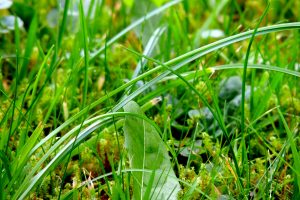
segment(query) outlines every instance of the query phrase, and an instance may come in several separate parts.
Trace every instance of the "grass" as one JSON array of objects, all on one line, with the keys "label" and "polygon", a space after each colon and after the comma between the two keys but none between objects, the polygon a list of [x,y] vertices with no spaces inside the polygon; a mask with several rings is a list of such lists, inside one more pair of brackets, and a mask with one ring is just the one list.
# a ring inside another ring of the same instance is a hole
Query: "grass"
[{"label": "grass", "polygon": [[[300,194],[299,147],[300,100],[299,91],[299,40],[300,18],[298,1],[290,1],[286,4],[280,1],[258,3],[251,1],[168,1],[109,1],[91,0],[89,5],[84,1],[65,1],[64,5],[43,1],[34,4],[29,1],[15,1],[11,7],[0,11],[0,17],[12,14],[21,18],[25,25],[19,29],[18,20],[14,20],[14,29],[0,36],[0,40],[3,47],[0,51],[0,103],[0,199],[68,199],[72,198],[93,199],[130,199],[134,196],[140,199],[175,198],[173,192],[178,191],[167,186],[180,184],[179,199],[298,199]],[[146,115],[122,111],[132,100],[136,101]],[[126,140],[139,133],[143,134],[141,145],[126,146]],[[205,31],[215,29],[222,31],[223,37],[205,36]],[[155,153],[154,146],[159,143],[168,151],[168,155],[159,151]],[[165,170],[163,165],[155,166],[152,157],[172,167]],[[124,128],[129,117],[137,128]],[[151,139],[151,131],[162,138]],[[54,20],[50,18],[50,12],[56,12]]]}]

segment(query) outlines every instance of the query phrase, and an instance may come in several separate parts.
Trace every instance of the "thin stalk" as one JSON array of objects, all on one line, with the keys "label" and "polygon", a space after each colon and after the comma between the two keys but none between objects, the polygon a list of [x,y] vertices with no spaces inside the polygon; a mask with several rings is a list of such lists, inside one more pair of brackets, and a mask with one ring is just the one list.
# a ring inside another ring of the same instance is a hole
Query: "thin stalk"
[{"label": "thin stalk", "polygon": [[[245,126],[245,98],[246,84],[246,80],[248,61],[251,47],[254,40],[254,38],[258,30],[258,28],[264,18],[268,12],[270,4],[270,2],[268,2],[267,6],[259,20],[253,32],[248,46],[244,63],[243,73],[242,84],[242,88],[241,107],[241,122],[242,142],[242,159],[243,165],[247,164],[245,162],[249,163],[248,164],[248,179],[247,183],[248,195],[250,195],[250,169],[249,154],[247,153],[247,149],[250,149],[250,136],[248,137],[247,142],[245,140],[245,131],[246,133]],[[245,161],[246,158],[243,157],[246,156],[247,158],[247,160]],[[245,142],[247,143],[246,145]]]},{"label": "thin stalk", "polygon": [[86,105],[87,98],[88,82],[88,76],[89,58],[88,43],[87,36],[88,38],[87,31],[85,15],[84,13],[82,0],[80,0],[80,18],[82,33],[83,37],[84,55],[84,84],[82,100],[82,107],[83,109]]}]

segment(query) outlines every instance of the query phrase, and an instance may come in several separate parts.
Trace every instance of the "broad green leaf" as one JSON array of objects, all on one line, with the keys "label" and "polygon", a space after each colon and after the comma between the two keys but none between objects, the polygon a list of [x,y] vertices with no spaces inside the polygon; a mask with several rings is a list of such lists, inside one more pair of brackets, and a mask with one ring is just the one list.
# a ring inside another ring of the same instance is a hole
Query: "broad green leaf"
[{"label": "broad green leaf", "polygon": [[[151,186],[151,197],[154,199],[177,199],[177,193],[179,192],[180,188],[179,182],[173,177],[176,177],[171,165],[170,158],[166,149],[165,145],[156,129],[148,122],[141,118],[133,116],[126,116],[124,126],[125,142],[125,146],[128,152],[131,168],[147,170],[152,170],[155,174],[154,182],[153,180],[152,175],[143,171],[139,172],[133,172],[133,180],[134,178],[133,191],[133,199],[143,199],[145,193]],[[132,101],[124,106],[124,111],[144,116],[144,114],[138,104]]]}]

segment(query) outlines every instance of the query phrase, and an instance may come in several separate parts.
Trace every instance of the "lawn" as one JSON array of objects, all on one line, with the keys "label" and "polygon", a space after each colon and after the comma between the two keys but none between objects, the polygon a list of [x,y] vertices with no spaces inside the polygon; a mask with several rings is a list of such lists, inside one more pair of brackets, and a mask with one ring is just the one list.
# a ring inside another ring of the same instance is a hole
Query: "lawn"
[{"label": "lawn", "polygon": [[13,0],[0,0],[0,199],[161,199],[300,199],[300,8],[300,0],[253,1],[249,0],[90,0]]}]

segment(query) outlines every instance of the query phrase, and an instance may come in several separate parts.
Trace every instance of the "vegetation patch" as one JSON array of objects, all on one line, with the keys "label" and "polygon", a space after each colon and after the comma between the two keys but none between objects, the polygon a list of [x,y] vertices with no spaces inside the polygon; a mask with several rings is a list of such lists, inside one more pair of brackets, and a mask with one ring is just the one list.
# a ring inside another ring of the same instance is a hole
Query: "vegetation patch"
[{"label": "vegetation patch", "polygon": [[59,1],[1,0],[0,6],[0,199],[300,199],[300,157],[299,153],[300,95],[300,17],[299,12],[300,2],[296,0],[287,1],[215,0],[204,1],[190,0],[106,0],[69,0]]}]

